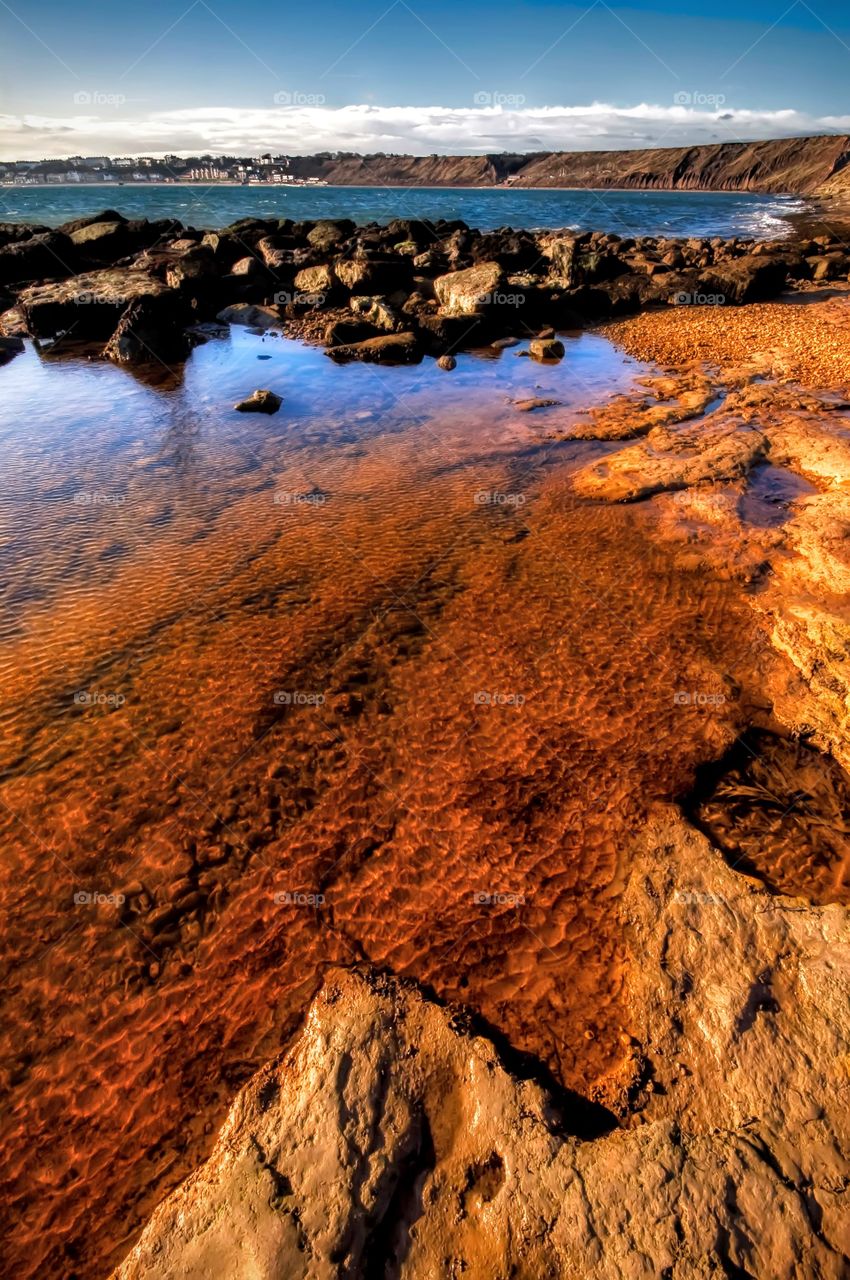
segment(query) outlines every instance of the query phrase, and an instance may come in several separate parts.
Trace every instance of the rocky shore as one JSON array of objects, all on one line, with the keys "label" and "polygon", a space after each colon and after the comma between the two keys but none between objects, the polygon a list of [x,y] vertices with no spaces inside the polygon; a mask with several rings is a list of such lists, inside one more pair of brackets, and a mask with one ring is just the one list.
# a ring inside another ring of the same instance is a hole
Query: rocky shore
[{"label": "rocky shore", "polygon": [[[319,341],[333,360],[407,363],[435,357],[449,371],[458,350],[525,339],[530,359],[559,360],[565,353],[556,331],[592,325],[653,370],[636,389],[574,415],[539,394],[513,403],[530,443],[583,442],[562,484],[570,499],[606,513],[653,511],[648,536],[677,579],[737,585],[743,611],[758,621],[757,688],[735,722],[706,728],[708,766],[677,804],[655,802],[637,838],[622,836],[625,887],[607,906],[628,956],[621,1058],[580,1098],[468,1011],[390,973],[392,960],[331,968],[289,1045],[239,1092],[208,1160],[164,1199],[115,1275],[117,1280],[177,1276],[408,1277],[567,1277],[703,1280],[710,1276],[834,1280],[847,1275],[850,1099],[850,788],[850,359],[850,255],[835,235],[770,242],[681,240],[505,230],[484,235],[462,225],[245,222],[220,232],[127,220],[112,211],[60,228],[0,228],[1,362],[15,358],[23,337],[131,365],[170,366],[232,323]],[[734,701],[738,694],[706,624],[704,670],[681,695]],[[561,1016],[579,1001],[587,957],[557,983]],[[602,745],[611,765],[604,805],[622,764],[621,728]],[[253,904],[239,949],[257,945],[258,914]],[[367,841],[363,873],[388,878]],[[155,907],[154,925],[175,926],[176,906]],[[641,692],[630,687],[625,703],[645,722]],[[197,909],[197,884],[183,876],[178,891]],[[564,739],[564,756],[581,756],[579,733]],[[247,1024],[256,1017],[256,995],[243,988]],[[598,1032],[576,1033],[581,1058]],[[608,665],[591,678],[615,690]],[[545,561],[552,551],[541,538],[531,556]],[[667,617],[663,583],[652,613]],[[361,695],[345,686],[345,716]],[[206,1123],[201,1085],[194,1127]],[[602,537],[580,555],[603,556]]]},{"label": "rocky shore", "polygon": [[[45,342],[96,344],[101,356],[124,364],[179,363],[194,345],[233,323],[282,331],[323,343],[334,360],[407,364],[512,337],[549,336],[552,329],[571,329],[652,308],[737,305],[773,298],[787,288],[848,280],[850,255],[839,233],[779,240],[623,238],[613,233],[532,232],[507,228],[483,234],[458,221],[433,224],[412,219],[359,227],[347,220],[311,222],[245,219],[221,231],[205,231],[168,221],[128,220],[111,209],[54,229],[18,224],[0,224],[0,333],[4,334],[3,358],[10,358],[23,335]],[[528,354],[537,358],[558,358],[557,346],[535,345]]]}]

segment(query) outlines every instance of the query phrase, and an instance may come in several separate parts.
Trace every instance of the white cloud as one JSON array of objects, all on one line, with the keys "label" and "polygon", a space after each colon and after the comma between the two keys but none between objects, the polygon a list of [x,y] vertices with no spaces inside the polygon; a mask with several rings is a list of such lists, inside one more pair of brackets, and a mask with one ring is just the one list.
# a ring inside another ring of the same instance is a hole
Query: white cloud
[{"label": "white cloud", "polygon": [[286,95],[264,108],[211,107],[135,114],[121,96],[95,90],[78,92],[72,113],[62,117],[0,115],[0,159],[59,158],[74,154],[255,153],[267,151],[302,155],[325,150],[405,152],[416,154],[496,151],[571,150],[686,145],[701,142],[751,140],[850,130],[850,116],[815,117],[791,108],[771,111],[738,110],[727,106],[721,94],[679,92],[669,105],[639,104],[625,109],[598,102],[585,106],[530,107],[514,96],[481,91],[474,105],[463,107],[384,107],[369,105],[327,106],[314,95],[290,94],[292,105],[279,105]]}]

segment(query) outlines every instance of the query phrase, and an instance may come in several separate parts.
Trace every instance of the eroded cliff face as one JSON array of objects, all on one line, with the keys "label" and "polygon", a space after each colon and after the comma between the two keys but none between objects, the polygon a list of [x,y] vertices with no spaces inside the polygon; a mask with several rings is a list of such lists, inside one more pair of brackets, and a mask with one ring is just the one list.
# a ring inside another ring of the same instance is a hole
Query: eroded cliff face
[{"label": "eroded cliff face", "polygon": [[291,1051],[264,1069],[239,1093],[209,1161],[161,1205],[115,1280],[274,1277],[463,1276],[464,1280],[579,1275],[597,1280],[667,1276],[682,1280],[716,1274],[839,1280],[850,1252],[846,1197],[850,1166],[840,1151],[850,1115],[850,927],[840,906],[804,910],[800,900],[776,897],[733,871],[671,810],[664,810],[645,834],[622,910],[633,944],[644,959],[631,978],[639,1025],[626,1079],[636,1111],[628,1127],[586,1136],[592,1119],[576,1101],[520,1074],[460,1011],[439,1005],[414,985],[363,970],[331,971]]},{"label": "eroded cliff face", "polygon": [[843,193],[847,187],[844,171],[850,156],[850,138],[845,134],[744,143],[730,142],[687,147],[578,152],[505,153],[476,156],[339,155],[294,157],[290,169],[297,176],[319,176],[333,185],[487,186],[509,184],[527,187],[574,187],[636,189],[741,191],[796,194]]}]

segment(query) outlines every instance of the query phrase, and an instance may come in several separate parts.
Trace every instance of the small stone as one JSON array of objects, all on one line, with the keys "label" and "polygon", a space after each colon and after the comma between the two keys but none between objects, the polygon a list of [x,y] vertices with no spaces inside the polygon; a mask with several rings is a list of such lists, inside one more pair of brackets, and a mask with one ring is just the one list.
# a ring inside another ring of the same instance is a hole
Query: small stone
[{"label": "small stone", "polygon": [[444,354],[437,359],[437,367],[446,371],[451,371],[455,369],[457,365],[457,362],[455,357],[449,354]]},{"label": "small stone", "polygon": [[273,414],[279,410],[282,404],[282,398],[271,391],[266,389],[258,389],[249,397],[235,404],[234,408],[239,412]]},{"label": "small stone", "polygon": [[529,345],[529,355],[535,360],[560,360],[565,354],[565,346],[560,340],[552,338],[534,338]]}]

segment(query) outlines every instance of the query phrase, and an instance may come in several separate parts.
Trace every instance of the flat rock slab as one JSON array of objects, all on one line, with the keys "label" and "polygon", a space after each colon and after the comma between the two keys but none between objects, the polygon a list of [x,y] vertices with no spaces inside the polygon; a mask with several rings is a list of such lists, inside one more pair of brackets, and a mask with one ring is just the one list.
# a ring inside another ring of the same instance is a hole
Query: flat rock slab
[{"label": "flat rock slab", "polygon": [[129,304],[143,298],[166,296],[171,292],[164,283],[143,271],[110,268],[77,276],[59,283],[36,286],[23,290],[19,296],[18,303],[24,315],[28,330],[34,337],[52,337],[59,333],[75,329],[79,336],[108,336]]},{"label": "flat rock slab", "polygon": [[340,345],[326,350],[325,354],[335,361],[340,363],[358,360],[369,363],[396,364],[418,363],[422,358],[422,349],[415,334],[411,332],[376,337],[356,343]]},{"label": "flat rock slab", "polygon": [[574,476],[574,488],[580,495],[612,502],[634,501],[664,491],[678,490],[709,481],[728,481],[744,475],[766,452],[767,440],[758,430],[735,423],[728,423],[722,426],[684,429],[678,432],[660,427],[653,429],[645,439],[606,457],[604,461],[582,469]]}]

